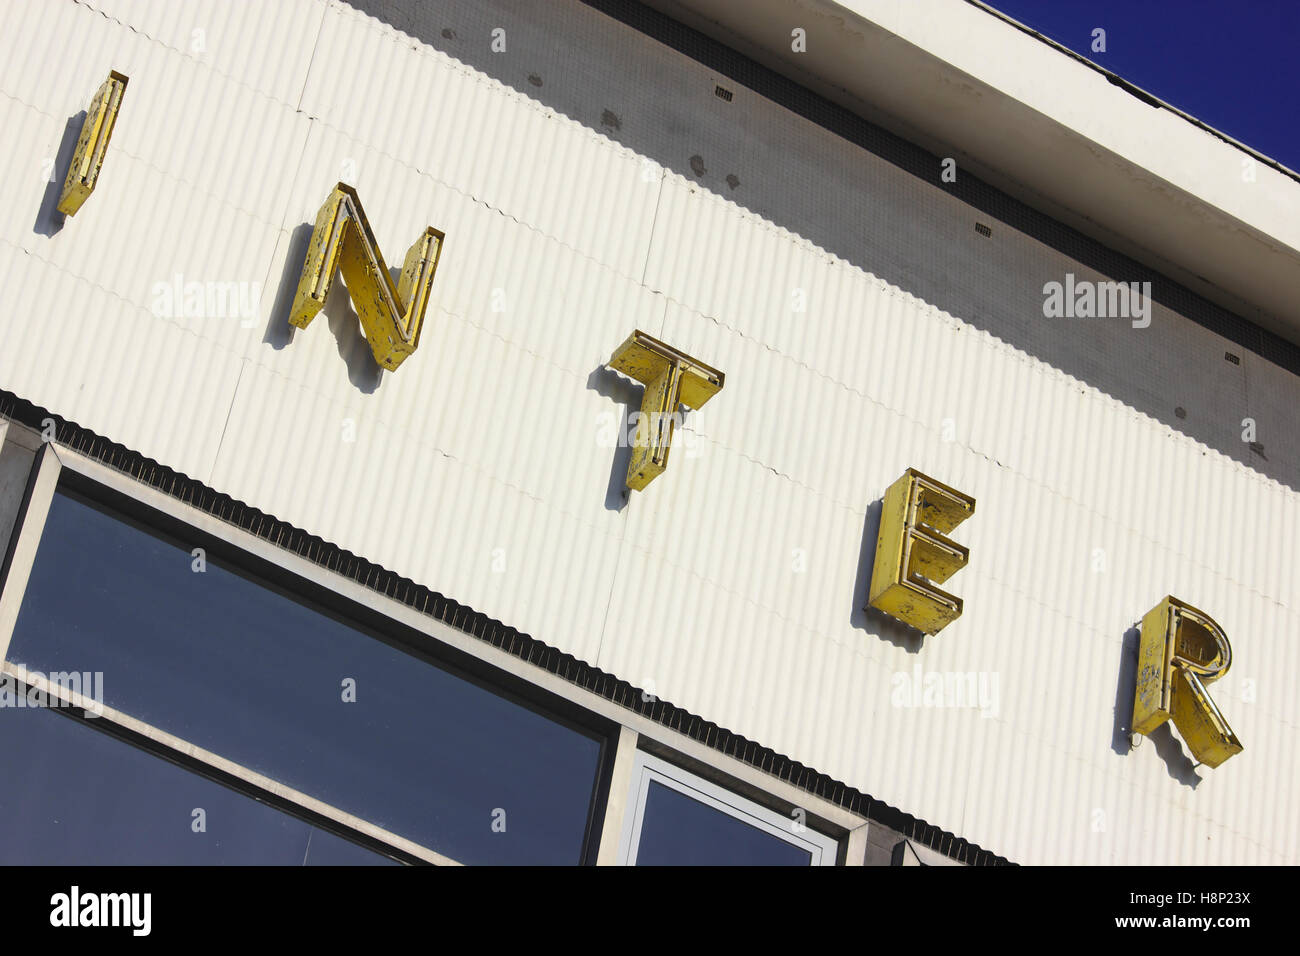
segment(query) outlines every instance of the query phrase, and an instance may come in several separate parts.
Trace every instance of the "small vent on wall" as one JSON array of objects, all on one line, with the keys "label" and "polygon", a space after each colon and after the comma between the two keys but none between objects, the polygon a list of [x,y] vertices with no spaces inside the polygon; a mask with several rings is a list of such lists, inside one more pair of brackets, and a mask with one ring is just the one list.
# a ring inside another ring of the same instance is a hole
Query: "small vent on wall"
[{"label": "small vent on wall", "polygon": [[728,102],[732,101],[733,97],[732,91],[726,89],[720,85],[715,87],[715,95],[723,100]]},{"label": "small vent on wall", "polygon": [[1229,352],[1225,352],[1225,360],[1235,365],[1240,365],[1241,361],[1239,356]]},{"label": "small vent on wall", "polygon": [[991,228],[985,224],[976,222],[975,226],[976,232],[982,236],[990,238],[992,234]]}]

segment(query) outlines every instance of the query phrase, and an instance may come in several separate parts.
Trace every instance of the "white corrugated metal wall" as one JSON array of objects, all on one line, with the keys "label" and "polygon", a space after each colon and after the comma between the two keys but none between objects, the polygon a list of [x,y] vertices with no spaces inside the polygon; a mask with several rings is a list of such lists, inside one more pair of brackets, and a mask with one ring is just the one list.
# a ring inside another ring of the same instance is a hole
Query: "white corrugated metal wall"
[{"label": "white corrugated metal wall", "polygon": [[[995,222],[994,242],[973,235],[971,209],[895,167],[740,88],[728,114],[717,114],[710,70],[579,4],[445,3],[419,15],[394,4],[386,23],[340,3],[110,0],[32,4],[4,2],[0,109],[11,147],[1,160],[0,267],[9,306],[0,317],[0,386],[633,682],[679,705],[1018,862],[1297,862],[1295,644],[1294,558],[1300,525],[1297,378],[1248,352],[1231,368],[1220,357],[1239,348],[1157,304],[1152,328],[1061,329],[1021,305],[1041,301],[1042,282],[1089,269]],[[354,183],[391,265],[426,224],[448,233],[421,348],[395,375],[376,372],[341,289],[309,330],[289,336],[282,324],[314,213],[336,179]],[[1237,663],[1212,692],[1247,749],[1220,769],[1193,771],[1175,738],[1122,756],[1115,734],[1131,704],[1124,634],[1169,592],[1211,612],[1232,637]],[[921,643],[862,607],[883,489],[910,465],[977,497],[977,514],[953,535],[972,549],[972,563],[949,583],[968,608],[958,623]],[[601,437],[637,394],[600,366],[636,326],[726,371],[726,390],[691,419],[667,474],[627,503],[617,494],[623,460]],[[132,78],[99,187],[78,215],[59,226],[50,217],[76,116],[111,67]],[[900,681],[923,674],[977,672],[996,693],[984,709],[902,705]],[[209,316],[166,302],[163,289],[192,282],[261,285],[255,313]],[[506,29],[510,85],[489,74],[490,23]],[[466,53],[458,59],[419,38],[440,18]],[[1268,464],[1240,446],[1241,418],[1255,417]],[[575,119],[545,105],[586,92],[592,108]],[[942,311],[920,296],[969,303],[969,316]],[[1162,421],[1176,404],[1183,429]]]}]

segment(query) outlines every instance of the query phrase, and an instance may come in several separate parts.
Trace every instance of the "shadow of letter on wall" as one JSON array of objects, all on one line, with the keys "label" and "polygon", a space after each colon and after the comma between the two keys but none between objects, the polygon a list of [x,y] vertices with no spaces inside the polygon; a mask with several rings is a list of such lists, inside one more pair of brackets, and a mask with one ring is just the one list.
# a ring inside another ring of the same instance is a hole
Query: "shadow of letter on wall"
[{"label": "shadow of letter on wall", "polygon": [[865,515],[850,622],[851,626],[875,635],[913,654],[920,652],[924,638],[923,633],[869,606],[870,586],[883,506],[883,499],[879,499],[870,505]]},{"label": "shadow of letter on wall", "polygon": [[632,411],[640,411],[642,395],[640,387],[603,364],[595,368],[588,377],[587,388],[617,403],[619,410],[612,413],[614,420],[610,428],[605,428],[602,422],[593,423],[593,441],[606,432],[617,437],[605,499],[606,510],[620,511],[627,506],[631,492],[626,486],[627,474],[632,452],[631,436],[628,423]]},{"label": "shadow of letter on wall", "polygon": [[81,129],[88,112],[83,109],[68,120],[55,157],[48,161],[49,169],[45,192],[33,228],[34,233],[51,238],[60,231],[67,218],[57,207],[67,175],[69,171]]},{"label": "shadow of letter on wall", "polygon": [[1131,730],[1136,686],[1140,630],[1134,625],[1123,635],[1115,698],[1112,749],[1121,756],[1133,755],[1135,760],[1144,749],[1143,740],[1149,741],[1158,755],[1165,763],[1170,776],[1183,785],[1194,788],[1203,780],[1196,771],[1197,764],[1187,756],[1171,729],[1172,721],[1167,721],[1149,735],[1134,735]]}]

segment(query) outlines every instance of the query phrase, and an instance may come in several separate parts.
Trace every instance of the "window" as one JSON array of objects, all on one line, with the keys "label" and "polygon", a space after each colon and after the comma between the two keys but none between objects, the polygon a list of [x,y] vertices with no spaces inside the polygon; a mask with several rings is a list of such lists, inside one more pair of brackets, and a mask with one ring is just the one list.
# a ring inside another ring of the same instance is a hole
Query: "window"
[{"label": "window", "polygon": [[[768,808],[807,803],[819,829],[846,835],[862,827],[860,816],[775,780],[747,763],[719,754],[602,694],[585,689],[509,650],[490,644],[69,449],[49,443],[38,454],[0,573],[0,746],[18,772],[0,790],[0,864],[260,863],[310,865],[416,862],[484,864],[664,863],[835,864],[838,842]],[[641,747],[715,771],[730,791],[642,751]]]},{"label": "window", "polygon": [[[7,653],[10,673],[94,675],[107,713],[123,715],[320,803],[456,862],[485,864],[575,864],[584,862],[602,762],[603,737],[410,652],[248,574],[217,552],[195,557],[190,542],[172,539],[62,485],[52,497]],[[0,733],[9,738],[39,729],[69,740],[66,727],[56,732],[4,708]],[[25,782],[34,801],[67,781],[47,765],[45,776]],[[94,731],[69,725],[85,738],[68,743],[71,753],[97,754],[106,744],[83,736]],[[184,804],[191,781],[150,770]],[[133,839],[135,820],[118,817],[124,842]],[[180,837],[189,832],[189,808],[178,818],[172,806]],[[120,787],[127,782],[112,774],[92,786]],[[0,840],[0,860],[15,851]],[[39,828],[40,815],[22,821]]]},{"label": "window", "polygon": [[7,708],[0,718],[0,748],[9,766],[23,768],[20,773],[9,773],[0,792],[0,863],[7,865],[382,865],[396,862],[94,728],[90,724],[44,707]]},{"label": "window", "polygon": [[622,863],[637,865],[761,865],[788,866],[835,865],[837,844],[833,839],[806,828],[797,817],[784,817],[656,757],[638,753],[620,855]]}]

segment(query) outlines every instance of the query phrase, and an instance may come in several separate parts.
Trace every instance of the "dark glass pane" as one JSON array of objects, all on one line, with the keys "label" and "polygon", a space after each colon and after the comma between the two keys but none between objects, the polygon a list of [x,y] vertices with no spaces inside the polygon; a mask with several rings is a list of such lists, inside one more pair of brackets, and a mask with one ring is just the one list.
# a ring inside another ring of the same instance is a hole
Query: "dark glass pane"
[{"label": "dark glass pane", "polygon": [[[190,552],[62,492],[54,497],[11,645],[10,659],[36,671],[102,671],[104,703],[416,842],[466,863],[578,863],[599,765],[599,740],[393,647],[208,560],[205,573],[193,572]],[[355,701],[345,701],[345,682],[355,687]]]},{"label": "dark glass pane", "polygon": [[752,865],[809,866],[812,859],[810,852],[697,800],[679,791],[652,780],[648,788],[636,861],[638,865]]},{"label": "dark glass pane", "polygon": [[[0,750],[9,769],[0,792],[0,864],[100,865],[199,864],[300,865],[314,862],[319,848],[324,862],[344,861],[353,865],[396,864],[390,860],[172,763],[46,708],[0,708]],[[201,832],[195,832],[195,809],[203,811]]]}]

